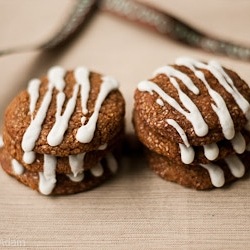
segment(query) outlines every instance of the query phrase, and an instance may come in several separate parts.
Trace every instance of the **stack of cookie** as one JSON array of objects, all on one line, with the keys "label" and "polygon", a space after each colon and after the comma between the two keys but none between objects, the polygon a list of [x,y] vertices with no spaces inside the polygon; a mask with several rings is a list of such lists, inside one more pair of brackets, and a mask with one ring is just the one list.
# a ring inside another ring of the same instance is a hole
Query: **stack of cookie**
[{"label": "stack of cookie", "polygon": [[1,149],[0,156],[0,163],[6,172],[21,182],[45,195],[54,194],[70,194],[87,190],[96,186],[104,181],[116,171],[117,163],[111,151],[119,144],[124,132],[124,124],[125,104],[122,96],[118,89],[118,84],[115,79],[92,72],[82,66],[72,71],[67,71],[57,66],[50,69],[47,76],[40,79],[34,79],[29,82],[28,89],[22,92],[11,102],[6,111],[3,132],[4,145]]},{"label": "stack of cookie", "polygon": [[148,148],[147,152],[150,167],[164,179],[178,183],[184,186],[199,189],[210,189],[214,187],[221,187],[225,184],[244,176],[249,166],[250,155],[248,151],[250,139],[250,90],[247,84],[234,72],[223,67],[216,60],[205,63],[189,58],[179,58],[174,65],[162,67],[157,70],[152,79],[140,82],[135,93],[135,101],[133,119],[135,130],[141,142]]}]

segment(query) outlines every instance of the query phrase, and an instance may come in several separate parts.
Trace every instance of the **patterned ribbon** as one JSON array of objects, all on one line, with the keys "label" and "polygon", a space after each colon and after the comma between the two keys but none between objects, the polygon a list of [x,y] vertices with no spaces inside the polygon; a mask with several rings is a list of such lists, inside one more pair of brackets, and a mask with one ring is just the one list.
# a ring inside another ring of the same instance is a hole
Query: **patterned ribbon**
[{"label": "patterned ribbon", "polygon": [[104,0],[100,2],[100,8],[127,19],[131,21],[136,22],[154,30],[166,36],[185,44],[193,47],[202,49],[202,50],[216,54],[221,54],[229,57],[247,61],[250,61],[250,47],[247,47],[213,37],[198,30],[178,19],[166,13],[141,3],[135,1],[129,0]]},{"label": "patterned ribbon", "polygon": [[246,61],[250,61],[250,47],[248,47],[223,40],[216,38],[198,30],[186,23],[162,11],[156,9],[144,4],[131,0],[78,0],[76,5],[68,19],[66,20],[64,25],[59,32],[54,35],[50,40],[38,46],[29,46],[18,48],[4,50],[0,51],[0,56],[25,51],[39,49],[52,49],[57,47],[70,40],[82,27],[97,9],[97,7],[102,10],[110,12],[116,15],[137,23],[154,30],[161,34],[194,48],[198,48],[211,53],[224,55],[233,58]]},{"label": "patterned ribbon", "polygon": [[34,46],[26,46],[9,49],[1,50],[0,52],[0,56],[16,53],[27,51],[36,50],[44,50],[56,48],[71,40],[75,34],[79,31],[82,26],[85,25],[96,9],[96,6],[97,0],[77,0],[77,2],[72,12],[69,16],[60,30],[50,39],[44,43]]}]

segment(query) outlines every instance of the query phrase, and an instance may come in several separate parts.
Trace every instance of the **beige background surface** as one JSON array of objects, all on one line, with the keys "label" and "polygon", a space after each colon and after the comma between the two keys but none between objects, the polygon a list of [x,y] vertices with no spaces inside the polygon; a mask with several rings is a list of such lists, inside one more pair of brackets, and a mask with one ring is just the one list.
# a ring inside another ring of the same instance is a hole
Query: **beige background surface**
[{"label": "beige background surface", "polygon": [[[250,176],[228,187],[206,192],[199,192],[187,189],[160,179],[149,170],[143,157],[124,157],[121,170],[115,178],[96,189],[85,193],[64,197],[44,197],[18,183],[0,170],[0,249],[14,249],[5,245],[25,245],[25,249],[98,249],[249,249],[250,233]],[[115,76],[120,82],[127,104],[127,131],[132,133],[131,114],[133,103],[133,92],[138,82],[151,76],[152,71],[162,65],[173,62],[176,57],[186,55],[205,60],[215,58],[221,61],[227,67],[235,69],[246,81],[250,82],[250,64],[208,54],[179,44],[175,42],[105,13],[98,13],[87,28],[68,46],[58,52],[31,52],[0,57],[0,106],[1,120],[7,104],[20,90],[25,88],[29,78],[46,73],[50,66],[57,64],[70,68],[80,65],[84,65],[96,71]],[[70,0],[35,1],[27,0],[0,0],[0,49],[29,44],[35,44],[47,39],[62,23],[74,1]],[[250,44],[249,21],[250,2],[246,0],[215,0],[205,1],[191,0],[187,1],[175,0],[146,0],[166,10],[208,32],[233,41]]]}]

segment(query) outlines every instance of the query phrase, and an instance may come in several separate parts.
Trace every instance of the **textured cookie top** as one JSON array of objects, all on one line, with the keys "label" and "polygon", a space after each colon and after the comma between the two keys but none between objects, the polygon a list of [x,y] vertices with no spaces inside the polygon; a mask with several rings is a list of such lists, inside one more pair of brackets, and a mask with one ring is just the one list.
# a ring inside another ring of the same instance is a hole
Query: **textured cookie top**
[{"label": "textured cookie top", "polygon": [[32,162],[32,158],[36,153],[60,156],[65,156],[98,149],[100,146],[105,144],[121,131],[124,121],[125,105],[124,100],[121,94],[118,90],[118,84],[115,79],[92,72],[83,67],[79,67],[73,71],[66,71],[62,68],[57,66],[50,69],[47,76],[40,79],[34,79],[29,82],[28,89],[20,93],[11,103],[6,110],[5,119],[5,128],[12,138],[16,138],[16,143],[20,143],[24,153],[24,159],[26,159],[27,163]]},{"label": "textured cookie top", "polygon": [[151,128],[172,141],[185,144],[188,148],[191,145],[202,145],[220,141],[224,139],[230,140],[234,138],[235,134],[244,127],[249,127],[250,111],[250,107],[249,103],[250,97],[250,90],[248,86],[237,74],[230,70],[223,68],[219,63],[212,61],[206,64],[189,58],[179,58],[174,65],[160,68],[156,71],[153,78],[148,81],[143,81],[138,84],[138,88],[135,93],[135,109],[142,120]]}]

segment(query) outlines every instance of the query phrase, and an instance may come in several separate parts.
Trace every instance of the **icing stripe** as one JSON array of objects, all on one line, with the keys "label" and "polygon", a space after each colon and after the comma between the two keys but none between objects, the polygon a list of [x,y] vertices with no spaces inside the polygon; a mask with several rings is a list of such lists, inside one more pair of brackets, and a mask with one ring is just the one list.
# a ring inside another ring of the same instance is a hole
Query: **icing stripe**
[{"label": "icing stripe", "polygon": [[57,161],[55,156],[45,154],[44,157],[44,167],[43,165],[44,170],[43,172],[39,172],[39,190],[42,194],[47,195],[51,194],[56,184],[56,169]]},{"label": "icing stripe", "polygon": [[74,155],[70,155],[69,158],[69,164],[74,177],[78,177],[76,176],[80,174],[84,171],[84,158],[86,154],[87,153],[82,153],[80,154]]},{"label": "icing stripe", "polygon": [[87,123],[82,125],[78,130],[76,136],[76,138],[79,142],[84,143],[89,143],[93,138],[96,127],[96,124],[98,119],[98,115],[101,108],[101,106],[103,102],[111,91],[118,88],[118,83],[114,78],[108,77],[102,77],[103,82],[102,82],[100,90],[95,104],[94,111]]},{"label": "icing stripe", "polygon": [[208,171],[211,181],[213,185],[213,186],[218,187],[222,187],[225,183],[225,178],[223,170],[217,165],[211,163],[207,164],[199,164]]},{"label": "icing stripe", "polygon": [[195,94],[199,94],[199,90],[195,85],[191,79],[185,74],[178,70],[177,70],[170,66],[165,66],[156,70],[153,75],[155,76],[159,74],[164,74],[171,78],[175,77],[180,79],[184,84],[187,88]]},{"label": "icing stripe", "polygon": [[227,92],[231,94],[235,101],[241,109],[244,114],[245,114],[248,121],[247,127],[248,126],[250,125],[250,104],[238,90],[234,85],[233,81],[232,80],[226,73],[222,67],[218,62],[214,61],[210,61],[208,67],[211,71],[213,75],[217,78],[218,82],[227,90]]},{"label": "icing stripe", "polygon": [[[210,61],[208,65],[190,58],[179,58],[175,61],[177,65],[181,65],[189,68],[194,73],[197,78],[201,80],[207,89],[209,94],[213,100],[211,106],[219,119],[222,129],[225,138],[229,140],[233,139],[235,135],[235,131],[234,124],[229,111],[224,100],[220,94],[211,88],[206,79],[204,73],[200,69],[204,69],[210,71],[227,92],[230,93],[238,105],[246,116],[250,130],[250,104],[241,94],[235,86],[232,80],[226,73],[220,64],[214,61]],[[198,89],[187,75],[170,66],[165,66],[155,71],[154,76],[160,74],[164,74],[169,77],[169,79],[178,92],[179,97],[183,106],[190,112],[187,112],[180,106],[178,102],[166,93],[155,83],[148,81],[143,81],[138,84],[138,89],[141,91],[146,91],[152,94],[154,91],[165,101],[188,119],[191,123],[197,136],[204,136],[208,133],[208,128],[201,114],[196,106],[192,101],[180,88],[176,78],[180,79],[187,88],[195,94],[199,93]],[[156,102],[161,105],[158,98]],[[191,113],[197,113],[196,117]],[[201,124],[203,124],[203,131],[201,128]]]},{"label": "icing stripe", "polygon": [[160,106],[164,106],[164,102],[159,98],[156,100],[156,103],[160,105]]},{"label": "icing stripe", "polygon": [[81,101],[82,111],[85,116],[88,113],[87,104],[88,99],[90,90],[89,73],[89,72],[86,68],[82,67],[78,67],[74,72],[74,75],[77,83],[81,85]]},{"label": "icing stripe", "polygon": [[76,182],[81,182],[84,178],[84,173],[82,173],[75,176],[74,174],[67,174],[67,175],[71,181]]},{"label": "icing stripe", "polygon": [[200,62],[190,58],[179,58],[176,60],[176,64],[181,65],[185,63],[191,63],[196,65],[194,66],[201,69],[205,69],[211,72],[218,81],[225,89],[228,93],[230,93],[244,114],[245,114],[248,121],[247,127],[250,127],[250,104],[238,90],[235,86],[232,80],[224,70],[222,66],[217,62],[215,61],[211,61],[207,64]]},{"label": "icing stripe", "polygon": [[184,164],[189,164],[193,162],[195,155],[195,153],[193,147],[187,147],[183,144],[179,144],[179,146],[181,154],[181,159]]},{"label": "icing stripe", "polygon": [[234,177],[239,178],[243,177],[243,176],[245,172],[245,167],[242,162],[239,158],[239,157],[235,155],[233,155],[226,157],[225,160],[231,172]]},{"label": "icing stripe", "polygon": [[33,79],[29,82],[27,91],[28,91],[30,98],[29,112],[31,116],[31,119],[33,119],[33,114],[35,110],[36,104],[39,97],[39,89],[41,81],[38,79]]},{"label": "icing stripe", "polygon": [[35,160],[36,156],[35,152],[31,151],[26,151],[28,152],[24,152],[23,157],[23,161],[28,164],[32,164]]},{"label": "icing stripe", "polygon": [[3,138],[1,134],[0,137],[0,148],[4,146]]},{"label": "icing stripe", "polygon": [[245,151],[246,147],[246,142],[243,136],[239,131],[231,141],[230,141],[236,153],[241,154]]},{"label": "icing stripe", "polygon": [[47,141],[50,146],[57,146],[62,142],[66,130],[67,130],[69,121],[75,109],[79,88],[81,87],[80,96],[81,94],[81,101],[83,116],[81,119],[83,125],[78,129],[76,137],[83,143],[89,143],[93,138],[100,109],[103,102],[111,91],[118,88],[118,84],[116,80],[110,77],[103,77],[99,93],[95,105],[94,112],[85,126],[86,117],[84,115],[88,113],[87,107],[87,103],[89,96],[90,89],[89,72],[86,68],[82,67],[77,68],[74,72],[74,74],[76,81],[73,91],[72,96],[68,101],[63,114],[62,115],[62,110],[66,97],[64,92],[65,84],[64,78],[66,73],[64,69],[58,66],[54,66],[48,72],[48,87],[43,99],[34,119],[33,120],[33,115],[39,95],[40,80],[36,79],[31,80],[28,87],[28,91],[30,99],[29,111],[31,115],[31,121],[23,136],[21,145],[24,152],[23,159],[28,165],[35,161],[35,153],[32,151],[41,132],[42,126],[52,99],[53,89],[56,88],[58,92],[56,98],[56,109],[55,122],[48,134]]},{"label": "icing stripe", "polygon": [[56,146],[60,144],[62,142],[65,131],[69,128],[68,127],[69,120],[74,111],[76,103],[78,91],[79,89],[79,85],[75,85],[74,88],[73,92],[73,96],[71,97],[67,103],[66,108],[62,116],[59,113],[61,110],[63,104],[63,102],[61,106],[58,105],[57,108],[56,121],[49,133],[47,139],[49,145],[52,146]]},{"label": "icing stripe", "polygon": [[178,133],[180,136],[182,140],[186,147],[189,147],[190,145],[188,141],[188,139],[184,131],[176,121],[172,119],[166,119],[167,123],[175,128]]},{"label": "icing stripe", "polygon": [[225,137],[225,138],[229,140],[233,138],[235,134],[234,125],[233,121],[231,117],[228,109],[224,100],[220,94],[211,88],[206,79],[203,72],[195,69],[195,67],[203,68],[207,69],[206,65],[203,64],[195,60],[187,58],[178,58],[176,62],[177,64],[185,66],[191,70],[195,75],[198,78],[203,82],[207,89],[209,94],[212,98],[215,104],[211,104],[211,105],[219,120],[222,128],[223,133]]},{"label": "icing stripe", "polygon": [[98,147],[98,150],[105,150],[107,148],[108,144],[106,143]]},{"label": "icing stripe", "polygon": [[23,150],[26,152],[32,151],[38,138],[40,134],[43,122],[46,116],[46,114],[52,98],[53,84],[50,82],[48,85],[48,89],[42,101],[40,108],[39,108],[35,117],[31,122],[29,126],[25,132],[23,136],[22,143],[21,145]]},{"label": "icing stripe", "polygon": [[14,159],[12,159],[11,163],[13,172],[17,175],[22,175],[24,171],[24,167],[17,161]]},{"label": "icing stripe", "polygon": [[210,143],[212,144],[208,144],[203,146],[204,150],[204,154],[207,159],[211,161],[215,160],[218,157],[219,153],[219,149],[217,144],[215,143]]},{"label": "icing stripe", "polygon": [[183,105],[189,112],[188,112],[181,107],[177,101],[166,93],[156,84],[152,82],[148,81],[143,81],[138,84],[138,89],[141,91],[146,91],[150,93],[154,91],[165,101],[179,112],[185,116],[192,124],[194,129],[197,136],[205,136],[208,132],[208,127],[203,118],[198,108],[197,107],[187,95],[180,89],[178,84],[176,80],[174,78],[170,78],[172,83],[177,90],[179,94],[179,97]]},{"label": "icing stripe", "polygon": [[118,164],[117,161],[113,155],[114,154],[108,153],[106,157],[104,158],[106,158],[108,167],[112,173],[116,173],[118,168]]},{"label": "icing stripe", "polygon": [[101,164],[102,163],[98,163],[98,164],[90,169],[90,173],[91,172],[93,176],[98,177],[102,176],[104,172],[103,168]]},{"label": "icing stripe", "polygon": [[48,72],[48,79],[59,92],[62,92],[64,90],[65,84],[64,77],[66,72],[65,71],[62,67],[57,66],[53,66]]}]

